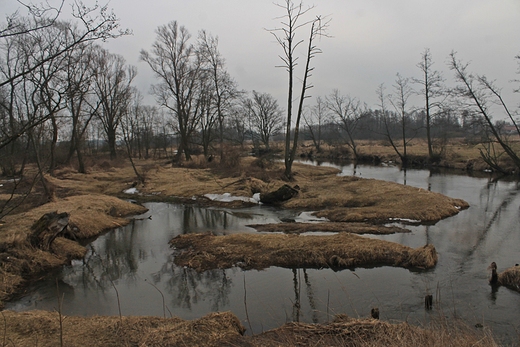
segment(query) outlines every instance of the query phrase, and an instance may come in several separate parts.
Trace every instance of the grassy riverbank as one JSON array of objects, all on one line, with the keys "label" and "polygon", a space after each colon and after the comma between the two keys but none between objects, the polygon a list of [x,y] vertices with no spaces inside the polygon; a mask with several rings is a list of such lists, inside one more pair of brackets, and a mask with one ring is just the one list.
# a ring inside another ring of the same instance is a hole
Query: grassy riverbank
[{"label": "grassy riverbank", "polygon": [[62,316],[57,312],[35,311],[21,313],[1,312],[4,323],[0,333],[0,341],[5,346],[25,347],[82,346],[102,347],[131,346],[183,346],[216,347],[226,346],[241,347],[312,347],[339,346],[364,347],[387,346],[414,347],[419,346],[430,347],[489,347],[497,345],[487,330],[470,328],[461,323],[448,323],[442,320],[423,328],[403,323],[391,323],[370,319],[354,319],[339,315],[332,322],[321,324],[288,323],[278,328],[252,336],[243,336],[245,329],[235,315],[229,312],[213,313],[198,319],[189,321],[174,317],[170,318],[148,317],[86,317]]}]

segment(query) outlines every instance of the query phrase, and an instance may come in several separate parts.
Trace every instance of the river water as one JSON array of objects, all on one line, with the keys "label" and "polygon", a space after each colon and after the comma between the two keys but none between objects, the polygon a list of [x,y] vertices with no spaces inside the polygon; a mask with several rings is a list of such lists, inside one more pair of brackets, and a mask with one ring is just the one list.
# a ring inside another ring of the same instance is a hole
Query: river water
[{"label": "river water", "polygon": [[[244,271],[238,268],[197,273],[190,269],[175,266],[168,240],[179,234],[211,231],[220,234],[255,231],[245,225],[278,222],[285,218],[308,220],[308,215],[261,206],[243,209],[207,208],[159,203],[147,203],[149,211],[127,226],[104,234],[87,246],[89,251],[84,260],[74,262],[35,284],[22,299],[7,304],[6,308],[20,311],[32,309],[54,310],[58,308],[58,298],[62,299],[62,312],[68,315],[134,315],[177,316],[187,319],[194,319],[214,311],[231,311],[238,316],[249,333],[259,333],[290,321],[325,322],[336,314],[346,314],[352,317],[367,317],[372,307],[379,307],[381,319],[403,321],[424,326],[433,318],[445,317],[451,320],[460,316],[470,326],[481,324],[493,330],[500,342],[518,345],[520,330],[520,294],[504,287],[493,288],[489,285],[487,267],[494,260],[500,270],[520,262],[520,208],[519,183],[515,181],[492,180],[489,176],[473,177],[443,171],[413,170],[403,171],[396,167],[346,166],[340,166],[343,175],[354,175],[403,183],[466,200],[470,208],[430,226],[407,226],[413,233],[376,237],[415,247],[431,242],[439,252],[439,262],[433,270],[419,272],[389,267],[335,271],[327,269],[286,269],[274,267],[261,271]],[[431,312],[424,309],[425,294],[433,294],[435,307]]]}]

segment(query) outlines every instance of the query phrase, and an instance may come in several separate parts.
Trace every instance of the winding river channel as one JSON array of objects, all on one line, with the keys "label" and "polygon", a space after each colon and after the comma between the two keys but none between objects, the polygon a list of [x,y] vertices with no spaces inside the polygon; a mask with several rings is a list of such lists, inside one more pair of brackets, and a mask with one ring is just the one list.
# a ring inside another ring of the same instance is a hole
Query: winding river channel
[{"label": "winding river channel", "polygon": [[[418,272],[389,267],[335,271],[327,269],[287,269],[274,267],[261,271],[244,271],[239,268],[199,272],[173,265],[173,252],[167,244],[170,239],[179,234],[212,231],[219,234],[254,232],[247,224],[272,223],[287,218],[302,220],[310,219],[308,215],[261,206],[241,209],[207,208],[160,203],[147,203],[149,211],[127,226],[102,235],[87,246],[89,251],[84,260],[74,262],[35,284],[20,300],[6,304],[6,308],[20,311],[34,309],[52,310],[58,308],[58,298],[63,298],[62,309],[66,315],[119,315],[134,315],[177,316],[187,319],[197,318],[213,311],[231,311],[239,317],[249,333],[258,333],[281,325],[288,321],[326,322],[335,314],[346,314],[353,317],[368,316],[372,307],[378,307],[383,320],[395,320],[424,325],[431,319],[461,317],[467,324],[491,328],[500,343],[518,344],[520,334],[520,294],[505,287],[493,288],[489,285],[487,268],[493,260],[498,264],[499,271],[520,262],[520,184],[516,181],[493,180],[490,176],[473,177],[444,171],[414,170],[403,171],[396,167],[383,167],[342,165],[342,174],[392,181],[427,189],[469,202],[470,208],[430,226],[407,226],[413,233],[382,236],[371,236],[415,247],[431,242],[439,252],[439,262],[433,270]],[[433,294],[435,308],[429,312],[424,309],[425,294]]]}]

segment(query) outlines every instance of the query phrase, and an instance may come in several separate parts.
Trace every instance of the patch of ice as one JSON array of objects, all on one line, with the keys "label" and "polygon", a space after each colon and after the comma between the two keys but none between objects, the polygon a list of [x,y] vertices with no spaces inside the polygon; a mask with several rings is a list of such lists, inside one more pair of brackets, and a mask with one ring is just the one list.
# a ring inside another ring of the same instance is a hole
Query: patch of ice
[{"label": "patch of ice", "polygon": [[204,196],[209,199],[213,201],[228,202],[237,201],[241,201],[253,203],[260,204],[260,193],[254,194],[252,198],[241,196],[234,196],[229,193],[225,193],[223,194],[205,194]]},{"label": "patch of ice", "polygon": [[137,188],[133,187],[134,188],[130,188],[122,191],[124,192],[122,193],[129,194],[138,194],[139,192]]}]

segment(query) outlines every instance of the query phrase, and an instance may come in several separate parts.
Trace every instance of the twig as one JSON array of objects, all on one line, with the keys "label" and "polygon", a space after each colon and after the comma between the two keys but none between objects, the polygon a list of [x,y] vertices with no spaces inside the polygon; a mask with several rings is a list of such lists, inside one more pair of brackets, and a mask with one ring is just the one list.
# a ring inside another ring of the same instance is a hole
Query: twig
[{"label": "twig", "polygon": [[5,316],[3,312],[4,311],[0,311],[0,312],[2,315],[4,322],[4,333],[2,347],[4,347],[6,346],[7,332],[7,321]]},{"label": "twig", "polygon": [[244,292],[244,302],[246,317],[251,333],[252,334],[253,334],[253,330],[251,324],[248,313],[247,304],[247,293],[246,284],[245,271],[244,274],[243,280]]},{"label": "twig", "polygon": [[122,317],[120,301],[119,294],[117,289],[115,285],[112,280],[112,279],[109,278],[110,282],[114,289],[116,293],[117,301],[118,305],[118,309],[120,322],[120,326],[122,329]]},{"label": "twig", "polygon": [[327,311],[327,324],[329,321],[329,317],[330,317],[329,313],[330,297],[330,289],[328,289],[327,300],[327,305],[326,309]]},{"label": "twig", "polygon": [[[165,298],[161,290],[160,290],[152,283],[145,281],[152,286],[160,293],[162,297],[163,311],[163,318],[166,318],[166,311]],[[170,313],[171,316],[171,312],[168,310]]]},{"label": "twig", "polygon": [[63,341],[63,322],[65,318],[62,315],[62,306],[64,295],[63,293],[60,299],[60,297],[58,281],[57,277],[56,279],[57,296],[58,300],[58,310],[57,310],[59,318],[60,334],[60,347],[62,347],[64,346]]}]

